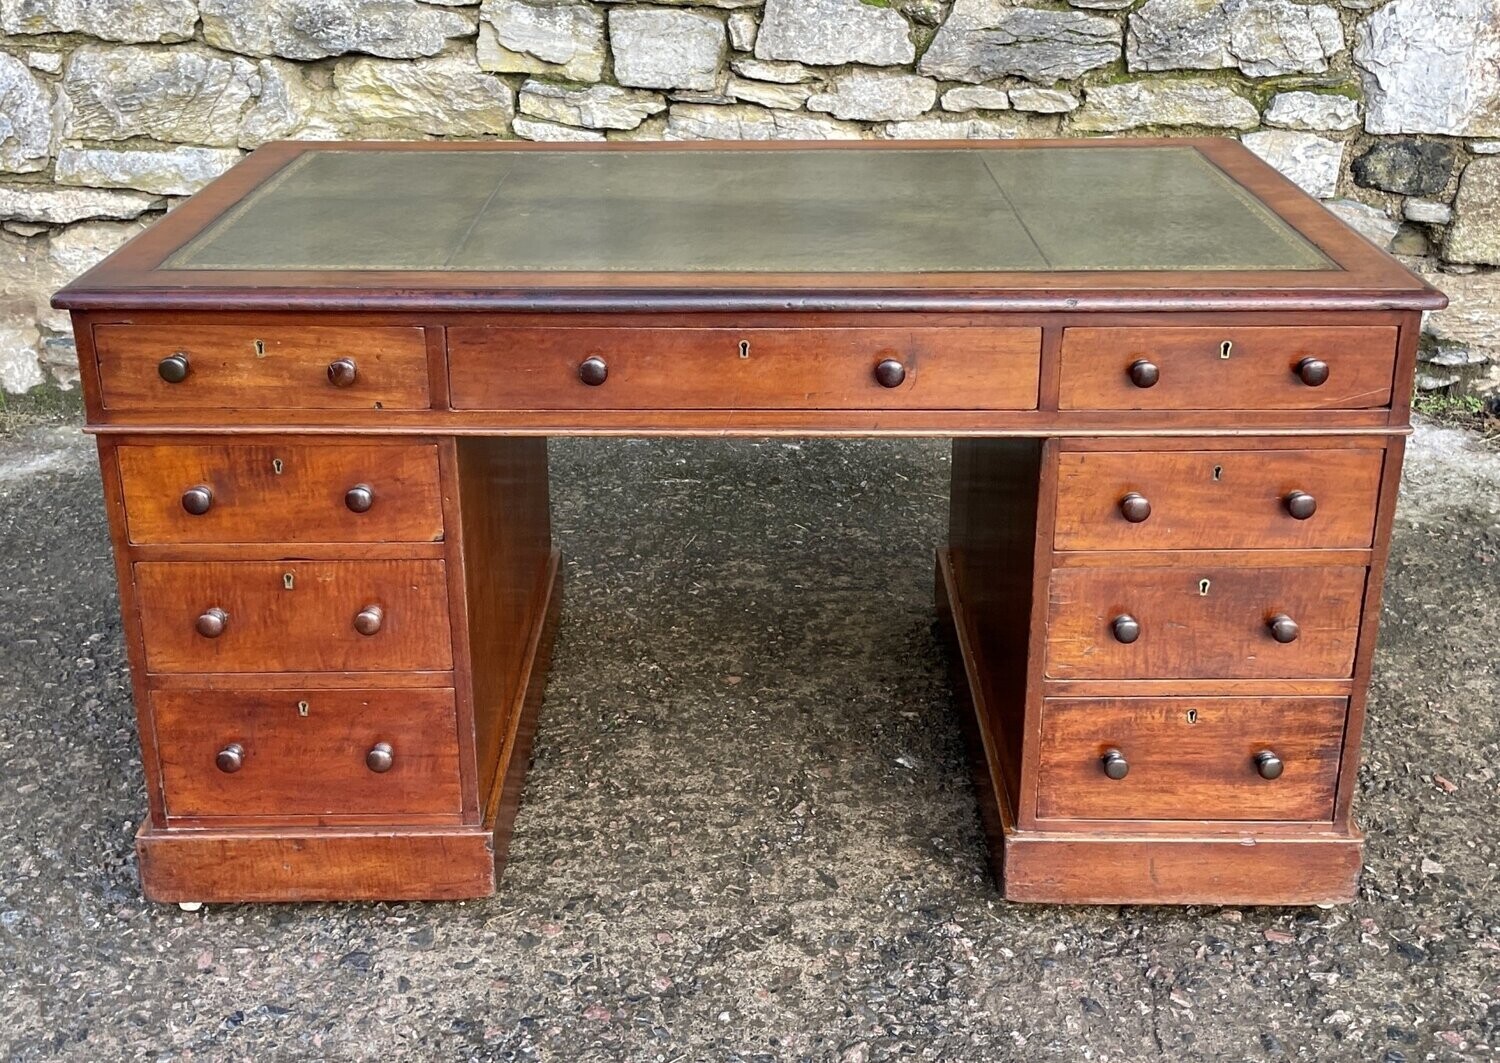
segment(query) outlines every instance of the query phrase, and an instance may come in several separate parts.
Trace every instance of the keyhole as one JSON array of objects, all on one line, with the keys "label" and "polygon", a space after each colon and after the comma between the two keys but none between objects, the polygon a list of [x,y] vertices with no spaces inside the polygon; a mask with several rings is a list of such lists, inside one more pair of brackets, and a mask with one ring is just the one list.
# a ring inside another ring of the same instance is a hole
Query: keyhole
[{"label": "keyhole", "polygon": [[311,707],[307,701],[299,701],[297,704],[297,709],[299,717],[307,718]]},{"label": "keyhole", "polygon": [[749,357],[750,351],[750,345],[749,341],[741,340],[738,345],[739,355],[740,358],[745,359]]},{"label": "keyhole", "polygon": [[275,458],[272,462],[273,473],[277,475],[281,475],[284,468],[283,460],[279,458]]},{"label": "keyhole", "polygon": [[288,572],[283,574],[283,583],[284,589],[289,591],[294,589],[294,573]]},{"label": "keyhole", "polygon": [[1186,713],[1186,720],[1189,725],[1198,723],[1198,711],[1195,709],[1188,709]]},{"label": "keyhole", "polygon": [[1221,343],[1220,350],[1220,359],[1226,359],[1230,358],[1233,344],[1231,340],[1226,340]]},{"label": "keyhole", "polygon": [[1207,596],[1209,593],[1211,584],[1209,579],[1201,579],[1198,583],[1198,589],[1200,596]]},{"label": "keyhole", "polygon": [[1212,477],[1213,481],[1217,482],[1221,481],[1223,469],[1221,465],[1214,465],[1212,473]]},{"label": "keyhole", "polygon": [[264,357],[265,353],[265,344],[263,340],[259,339],[255,339],[253,342],[254,350],[257,357]]}]

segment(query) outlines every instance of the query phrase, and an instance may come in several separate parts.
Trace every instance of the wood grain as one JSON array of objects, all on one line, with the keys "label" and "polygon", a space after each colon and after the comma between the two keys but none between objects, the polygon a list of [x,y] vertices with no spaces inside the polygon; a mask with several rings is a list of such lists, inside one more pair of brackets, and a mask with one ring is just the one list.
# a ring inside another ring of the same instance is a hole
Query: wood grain
[{"label": "wood grain", "polygon": [[[1366,571],[1355,567],[1304,568],[1207,567],[1123,569],[1055,569],[1051,578],[1046,674],[1054,678],[1341,678],[1351,674]],[[1302,630],[1296,641],[1284,645],[1272,638],[1267,625],[1273,615],[1289,614]],[[1140,621],[1140,638],[1130,645],[1117,641],[1110,630],[1113,619],[1125,613]],[[1200,580],[1210,580],[1209,594],[1200,594]]]},{"label": "wood grain", "polygon": [[[151,703],[169,817],[321,816],[354,813],[385,817],[393,823],[410,814],[446,814],[457,822],[461,804],[456,724],[452,689],[376,690],[288,690],[251,691],[153,691]],[[366,767],[366,752],[381,741],[392,746],[393,765],[381,774]],[[214,762],[218,752],[234,742],[243,749],[243,766],[233,774],[220,771]]]},{"label": "wood grain", "polygon": [[[443,561],[369,561],[333,562],[140,562],[134,568],[149,672],[357,671],[448,670],[453,662]],[[195,630],[195,621],[205,610],[216,607],[229,614],[223,635],[207,639]],[[370,604],[380,605],[384,615],[380,632],[368,637],[353,627],[354,616]],[[294,588],[285,589],[290,574]]]},{"label": "wood grain", "polygon": [[[1140,698],[1048,699],[1043,702],[1039,750],[1040,777],[1038,819],[1331,820],[1348,700],[1340,698],[1261,698]],[[1281,777],[1269,781],[1258,775],[1253,757],[1265,749],[1275,753],[1285,765]],[[1105,776],[1100,757],[1113,747],[1128,760],[1128,776],[1117,780]]]},{"label": "wood grain", "polygon": [[[228,444],[131,444],[117,448],[130,541],[135,544],[436,542],[443,538],[436,445],[428,444],[372,445],[235,442]],[[183,492],[199,485],[212,491],[212,506],[199,516],[185,510]],[[346,492],[358,485],[368,486],[375,500],[368,510],[355,513],[346,503]]]},{"label": "wood grain", "polygon": [[[415,410],[430,406],[424,333],[417,327],[371,329],[323,325],[301,326],[271,322],[253,329],[232,325],[183,321],[158,325],[100,324],[93,331],[103,407],[172,410],[250,409]],[[176,353],[187,356],[191,370],[180,383],[168,383],[158,375],[158,362]],[[347,358],[356,362],[356,379],[347,387],[333,386],[327,377],[330,362]]]},{"label": "wood grain", "polygon": [[[833,330],[742,328],[523,328],[449,327],[450,390],[455,409],[874,409],[899,408],[964,409],[1029,409],[1036,408],[1041,330],[1037,328],[856,328]],[[874,378],[877,364],[890,358],[905,366],[905,380],[898,387],[884,387]],[[593,387],[579,380],[579,365],[590,357],[604,360],[609,374],[604,383]]]},{"label": "wood grain", "polygon": [[[1060,409],[1141,410],[1361,409],[1387,406],[1391,400],[1397,336],[1396,328],[1331,326],[1316,328],[1201,326],[1144,329],[1128,327],[1080,327],[1066,329],[1062,341]],[[1304,384],[1294,371],[1301,359],[1309,357],[1325,361],[1330,368],[1327,381],[1316,388]],[[1137,387],[1128,376],[1129,366],[1143,358],[1159,367],[1160,380],[1152,387]],[[1230,357],[1220,357],[1224,342],[1232,342]]]},{"label": "wood grain", "polygon": [[[1383,453],[1368,449],[1261,452],[1213,450],[1173,452],[1135,451],[1060,453],[1058,460],[1058,509],[1054,546],[1059,550],[1206,549],[1302,550],[1308,548],[1368,548],[1372,543]],[[1140,493],[1150,504],[1149,518],[1132,524],[1122,513],[1121,500],[1129,493]],[[1297,490],[1316,499],[1316,512],[1308,519],[1295,519],[1287,510],[1286,497]]]},{"label": "wood grain", "polygon": [[145,897],[156,902],[228,902],[456,900],[490,896],[496,885],[492,832],[479,825],[369,829],[179,830],[161,829],[148,823],[137,833],[136,848]]}]

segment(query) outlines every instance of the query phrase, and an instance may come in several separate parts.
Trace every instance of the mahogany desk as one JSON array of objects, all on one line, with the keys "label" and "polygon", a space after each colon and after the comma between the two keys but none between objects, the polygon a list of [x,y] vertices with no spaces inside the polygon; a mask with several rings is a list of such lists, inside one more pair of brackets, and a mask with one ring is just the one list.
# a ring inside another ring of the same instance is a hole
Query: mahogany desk
[{"label": "mahogany desk", "polygon": [[559,604],[558,559],[550,544],[545,436],[564,434],[931,435],[954,437],[950,541],[937,552],[936,604],[952,632],[997,876],[1006,898],[1026,901],[1301,903],[1351,898],[1362,856],[1351,804],[1421,313],[1445,301],[1232,140],[1096,141],[1078,143],[749,145],[275,144],[260,150],[55,298],[73,313],[91,432],[97,432],[137,701],[150,813],[137,840],[145,893],[162,901],[476,897],[493,892],[521,788]]}]

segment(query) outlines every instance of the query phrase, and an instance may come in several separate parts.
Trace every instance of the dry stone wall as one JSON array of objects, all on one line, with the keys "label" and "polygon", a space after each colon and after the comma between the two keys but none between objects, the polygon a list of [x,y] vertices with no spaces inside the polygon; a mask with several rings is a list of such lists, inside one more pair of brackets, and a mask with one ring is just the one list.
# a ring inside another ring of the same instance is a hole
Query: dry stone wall
[{"label": "dry stone wall", "polygon": [[261,143],[280,138],[522,138],[535,141],[1050,137],[1204,134],[1236,136],[1381,246],[1401,255],[1452,295],[1454,308],[1431,317],[1421,387],[1495,389],[1500,351],[1500,8],[1500,0],[1035,0],[666,0],[652,4],[610,0],[433,0],[0,0],[0,389],[12,392],[76,378],[67,319],[47,306],[49,294]]}]

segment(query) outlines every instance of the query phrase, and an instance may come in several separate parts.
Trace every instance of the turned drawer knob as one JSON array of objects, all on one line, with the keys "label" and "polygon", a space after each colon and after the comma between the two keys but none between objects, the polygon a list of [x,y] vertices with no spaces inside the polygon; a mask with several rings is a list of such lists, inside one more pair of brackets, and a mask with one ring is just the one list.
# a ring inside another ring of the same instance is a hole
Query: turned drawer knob
[{"label": "turned drawer knob", "polygon": [[357,632],[365,636],[372,636],[378,633],[381,629],[383,621],[383,609],[378,603],[367,606],[355,615],[353,626]]},{"label": "turned drawer knob", "polygon": [[900,386],[906,378],[906,371],[901,361],[887,358],[878,363],[874,371],[875,378],[880,385],[886,388],[894,388]]},{"label": "turned drawer knob", "polygon": [[181,503],[184,510],[188,513],[194,515],[202,515],[208,512],[213,502],[213,491],[208,485],[197,485],[186,490],[181,497]]},{"label": "turned drawer knob", "polygon": [[1298,520],[1306,520],[1315,514],[1317,506],[1315,497],[1308,493],[1301,491],[1292,491],[1284,497],[1284,505],[1289,515]]},{"label": "turned drawer knob", "polygon": [[244,749],[239,743],[231,743],[219,751],[216,756],[215,761],[218,770],[225,773],[234,773],[240,770],[243,764]]},{"label": "turned drawer knob", "polygon": [[373,504],[373,490],[369,485],[361,483],[355,485],[347,490],[344,497],[346,508],[355,513],[364,513],[370,510]]},{"label": "turned drawer knob", "polygon": [[393,765],[393,748],[388,742],[379,742],[368,751],[365,760],[367,767],[374,773],[384,773],[390,770]]},{"label": "turned drawer knob", "polygon": [[331,362],[327,369],[327,379],[331,385],[342,388],[352,386],[357,380],[357,368],[353,359],[343,358]]},{"label": "turned drawer knob", "polygon": [[608,375],[608,366],[603,358],[595,356],[583,361],[579,366],[578,373],[580,380],[585,384],[591,386],[598,386],[604,384]]},{"label": "turned drawer knob", "polygon": [[1141,628],[1139,621],[1133,616],[1129,614],[1122,614],[1114,618],[1111,625],[1113,635],[1116,640],[1123,644],[1132,644],[1140,638]]},{"label": "turned drawer knob", "polygon": [[1254,761],[1257,772],[1262,779],[1273,780],[1279,778],[1284,770],[1284,763],[1272,750],[1261,750],[1254,755]]},{"label": "turned drawer knob", "polygon": [[197,618],[195,625],[197,632],[205,638],[218,638],[226,628],[229,617],[226,611],[218,607],[211,607]]},{"label": "turned drawer knob", "polygon": [[1136,387],[1144,389],[1152,387],[1158,383],[1160,375],[1159,368],[1148,359],[1138,359],[1129,366],[1128,374],[1131,381]]},{"label": "turned drawer knob", "polygon": [[189,360],[185,354],[175,353],[159,361],[158,374],[163,381],[174,384],[182,382],[188,375],[190,370]]},{"label": "turned drawer knob", "polygon": [[1116,780],[1122,780],[1127,776],[1129,769],[1128,762],[1122,752],[1117,748],[1109,748],[1104,753],[1101,759],[1104,772],[1109,779]]},{"label": "turned drawer knob", "polygon": [[1141,523],[1148,519],[1152,511],[1151,505],[1148,499],[1138,492],[1129,492],[1121,499],[1119,504],[1122,515],[1129,523]]},{"label": "turned drawer knob", "polygon": [[1287,644],[1296,641],[1300,633],[1299,625],[1289,616],[1285,614],[1278,614],[1269,621],[1268,626],[1273,638],[1280,643]]},{"label": "turned drawer knob", "polygon": [[1319,359],[1308,357],[1298,361],[1294,371],[1304,384],[1310,387],[1316,387],[1325,383],[1329,376],[1329,367],[1327,363]]}]

